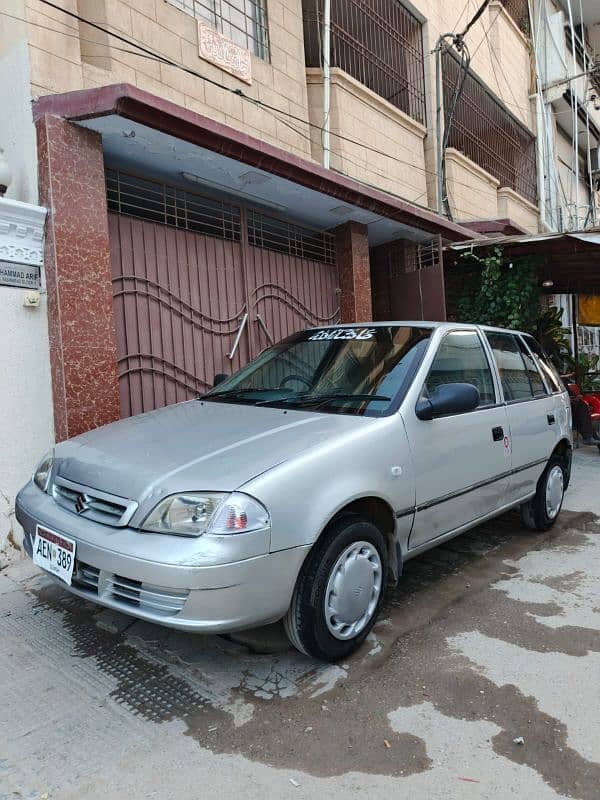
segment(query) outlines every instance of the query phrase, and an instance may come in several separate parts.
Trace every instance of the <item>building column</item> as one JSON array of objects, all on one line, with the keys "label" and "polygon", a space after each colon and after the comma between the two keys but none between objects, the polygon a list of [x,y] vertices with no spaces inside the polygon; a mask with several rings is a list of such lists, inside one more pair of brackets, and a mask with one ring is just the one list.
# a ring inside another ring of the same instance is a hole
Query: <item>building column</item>
[{"label": "building column", "polygon": [[366,225],[355,222],[349,222],[335,229],[336,243],[336,257],[341,294],[340,301],[340,322],[349,322],[370,321],[373,317],[371,294],[371,283],[368,229]]},{"label": "building column", "polygon": [[45,115],[36,122],[38,145],[40,200],[49,210],[45,246],[45,268],[48,298],[48,322],[56,440],[60,441],[119,418],[120,414],[116,338],[113,312],[108,220],[101,137],[96,133],[74,125],[58,117]]}]

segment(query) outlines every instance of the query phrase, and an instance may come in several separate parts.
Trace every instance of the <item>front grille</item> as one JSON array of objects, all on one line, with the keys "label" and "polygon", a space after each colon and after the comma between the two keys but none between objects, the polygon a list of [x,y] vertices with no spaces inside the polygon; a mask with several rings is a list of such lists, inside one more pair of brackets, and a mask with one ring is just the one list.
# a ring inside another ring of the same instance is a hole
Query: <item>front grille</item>
[{"label": "front grille", "polygon": [[166,589],[154,586],[118,575],[112,575],[108,581],[108,587],[114,599],[118,601],[145,611],[162,616],[173,616],[181,611],[189,594],[189,590],[178,590]]},{"label": "front grille", "polygon": [[72,578],[72,586],[78,590],[95,597],[102,599],[109,599],[128,606],[159,616],[167,617],[176,615],[182,610],[189,594],[189,590],[167,589],[122,576],[101,571],[97,568],[77,559]]},{"label": "front grille", "polygon": [[90,591],[96,595],[98,594],[99,572],[97,568],[83,562],[76,560],[75,568],[72,577],[72,585],[79,589]]},{"label": "front grille", "polygon": [[82,517],[107,525],[119,527],[127,525],[137,507],[137,503],[78,484],[60,477],[56,477],[51,489],[52,495],[57,504],[69,511]]}]

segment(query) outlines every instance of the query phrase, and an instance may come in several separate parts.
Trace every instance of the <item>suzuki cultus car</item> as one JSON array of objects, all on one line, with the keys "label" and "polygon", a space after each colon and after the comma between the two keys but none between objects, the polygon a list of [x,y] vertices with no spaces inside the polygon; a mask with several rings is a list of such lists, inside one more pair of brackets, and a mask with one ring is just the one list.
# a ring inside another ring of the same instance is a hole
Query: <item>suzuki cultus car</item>
[{"label": "suzuki cultus car", "polygon": [[532,337],[511,331],[445,323],[401,322],[336,326],[299,332],[263,352],[258,358],[199,398],[122,420],[61,443],[45,456],[17,499],[16,515],[25,532],[25,548],[34,561],[77,596],[171,628],[204,633],[230,632],[283,619],[291,643],[302,652],[327,661],[344,658],[362,643],[375,621],[387,582],[400,580],[404,561],[513,507],[520,507],[525,525],[543,532],[556,521],[569,480],[571,460],[571,424],[569,398],[550,362]]}]

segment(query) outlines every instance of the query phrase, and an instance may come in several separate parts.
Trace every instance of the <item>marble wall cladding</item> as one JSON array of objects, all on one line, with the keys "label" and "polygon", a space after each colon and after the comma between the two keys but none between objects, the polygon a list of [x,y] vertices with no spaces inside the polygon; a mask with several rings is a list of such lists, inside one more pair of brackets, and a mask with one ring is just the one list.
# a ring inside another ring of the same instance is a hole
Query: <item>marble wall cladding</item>
[{"label": "marble wall cladding", "polygon": [[119,418],[120,412],[118,383],[116,338],[114,326],[108,224],[101,139],[98,135],[57,117],[47,115],[36,122],[38,142],[40,199],[49,210],[45,246],[45,266],[48,296],[49,333],[56,437],[59,441]]},{"label": "marble wall cladding", "polygon": [[373,319],[368,232],[367,226],[356,222],[350,222],[336,228],[336,255],[341,293],[340,300],[340,322],[368,321]]}]

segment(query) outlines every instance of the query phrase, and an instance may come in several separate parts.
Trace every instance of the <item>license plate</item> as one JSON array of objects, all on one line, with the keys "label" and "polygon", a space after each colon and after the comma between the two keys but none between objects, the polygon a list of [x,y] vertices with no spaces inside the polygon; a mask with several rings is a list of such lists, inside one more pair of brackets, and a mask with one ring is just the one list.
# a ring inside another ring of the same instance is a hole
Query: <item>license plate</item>
[{"label": "license plate", "polygon": [[60,534],[56,533],[38,525],[36,529],[36,534],[33,547],[33,560],[35,564],[64,581],[67,585],[71,585],[71,580],[74,567],[76,542]]}]

